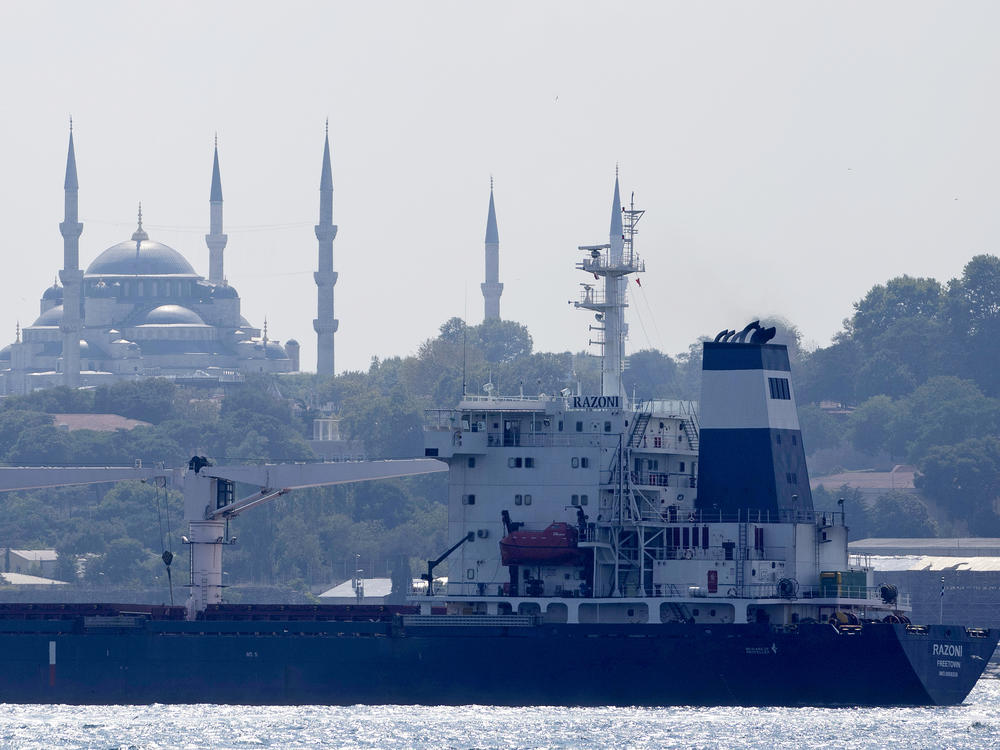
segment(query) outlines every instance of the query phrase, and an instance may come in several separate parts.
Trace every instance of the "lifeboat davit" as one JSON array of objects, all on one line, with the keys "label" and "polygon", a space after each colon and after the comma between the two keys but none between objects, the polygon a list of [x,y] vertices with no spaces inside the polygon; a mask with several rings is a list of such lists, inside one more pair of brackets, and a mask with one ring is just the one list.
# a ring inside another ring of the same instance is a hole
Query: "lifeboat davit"
[{"label": "lifeboat davit", "polygon": [[580,564],[583,560],[583,551],[577,548],[578,534],[576,527],[564,522],[554,522],[542,531],[517,530],[507,535],[500,541],[501,559],[503,565],[568,564]]}]

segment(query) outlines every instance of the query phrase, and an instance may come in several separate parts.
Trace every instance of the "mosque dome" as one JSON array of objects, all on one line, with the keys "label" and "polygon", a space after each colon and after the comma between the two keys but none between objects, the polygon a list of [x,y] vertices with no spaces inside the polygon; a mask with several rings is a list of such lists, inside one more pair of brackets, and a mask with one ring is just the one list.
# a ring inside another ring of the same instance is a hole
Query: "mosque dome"
[{"label": "mosque dome", "polygon": [[157,307],[149,311],[139,325],[159,326],[164,325],[205,325],[204,321],[197,313],[190,309],[179,305],[170,304]]},{"label": "mosque dome", "polygon": [[63,296],[63,288],[55,284],[52,286],[47,288],[42,295],[42,300],[62,300]]},{"label": "mosque dome", "polygon": [[197,276],[192,266],[180,253],[164,244],[148,240],[121,242],[103,251],[90,265],[86,271],[86,276],[124,276],[147,275]]},{"label": "mosque dome", "polygon": [[51,308],[41,315],[38,318],[32,325],[32,327],[58,327],[61,323],[63,316],[63,305],[58,305]]}]

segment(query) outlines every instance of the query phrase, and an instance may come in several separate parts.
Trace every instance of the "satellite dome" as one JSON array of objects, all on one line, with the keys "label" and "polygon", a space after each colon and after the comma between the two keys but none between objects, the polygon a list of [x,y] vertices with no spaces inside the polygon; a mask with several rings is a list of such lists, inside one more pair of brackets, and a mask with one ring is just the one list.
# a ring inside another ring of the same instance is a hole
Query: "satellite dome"
[{"label": "satellite dome", "polygon": [[61,323],[63,316],[63,305],[58,305],[51,308],[41,315],[32,325],[32,327],[58,327]]},{"label": "satellite dome", "polygon": [[157,307],[148,312],[140,325],[149,325],[153,326],[166,325],[205,325],[204,321],[197,313],[190,309],[179,305],[168,304]]},{"label": "satellite dome", "polygon": [[62,300],[63,296],[63,288],[55,284],[45,290],[42,296],[42,300]]}]

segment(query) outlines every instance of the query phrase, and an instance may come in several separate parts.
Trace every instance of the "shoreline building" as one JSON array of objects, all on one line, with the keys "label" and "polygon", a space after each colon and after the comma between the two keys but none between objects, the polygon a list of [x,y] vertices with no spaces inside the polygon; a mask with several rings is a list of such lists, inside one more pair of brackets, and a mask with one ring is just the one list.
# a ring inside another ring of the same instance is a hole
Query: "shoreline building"
[{"label": "shoreline building", "polygon": [[126,379],[153,377],[215,379],[221,382],[239,381],[249,373],[280,373],[298,370],[298,345],[292,339],[283,346],[242,317],[239,293],[225,281],[222,253],[228,241],[223,231],[223,205],[217,141],[215,145],[210,196],[210,230],[205,239],[209,249],[209,278],[201,276],[181,253],[162,243],[154,241],[143,228],[141,203],[136,229],[131,238],[105,249],[83,270],[79,266],[80,242],[83,226],[78,217],[78,182],[73,134],[71,125],[66,169],[64,220],[59,224],[64,243],[63,267],[59,272],[59,281],[42,293],[38,318],[30,326],[18,327],[15,342],[0,351],[0,395],[19,394],[60,385],[90,387]]}]

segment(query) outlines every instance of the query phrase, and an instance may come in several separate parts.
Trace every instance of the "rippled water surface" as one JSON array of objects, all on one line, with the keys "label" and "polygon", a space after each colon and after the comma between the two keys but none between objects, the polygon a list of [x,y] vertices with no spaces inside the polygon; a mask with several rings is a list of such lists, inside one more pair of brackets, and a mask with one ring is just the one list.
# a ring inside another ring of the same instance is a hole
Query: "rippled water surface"
[{"label": "rippled water surface", "polygon": [[448,707],[256,707],[197,705],[191,706],[91,707],[0,705],[0,748],[139,748],[429,748],[768,748],[1000,748],[1000,679],[983,679],[962,707],[942,708],[876,709],[613,708],[581,709],[542,707],[519,709],[478,706]]}]

